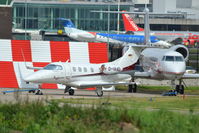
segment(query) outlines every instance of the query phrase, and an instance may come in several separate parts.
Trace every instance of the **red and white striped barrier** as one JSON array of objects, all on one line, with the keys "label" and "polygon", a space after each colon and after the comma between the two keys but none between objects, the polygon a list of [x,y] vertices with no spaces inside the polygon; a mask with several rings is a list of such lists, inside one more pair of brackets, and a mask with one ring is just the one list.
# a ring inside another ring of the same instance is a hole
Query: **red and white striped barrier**
[{"label": "red and white striped barrier", "polygon": [[[45,41],[39,41],[17,40],[0,40],[0,88],[38,88],[38,84],[25,84],[21,77],[21,73],[26,74],[33,72],[33,70],[29,70],[25,69],[23,54],[26,62],[29,66],[42,67],[50,63],[55,62],[65,62],[67,61],[75,63],[100,63],[107,62],[108,60],[107,43],[98,43],[76,42],[67,42]],[[42,88],[54,89],[59,88],[65,88],[65,86],[54,84],[42,84]],[[19,69],[19,67],[22,68],[23,69]],[[23,70],[22,72],[19,70]]]}]

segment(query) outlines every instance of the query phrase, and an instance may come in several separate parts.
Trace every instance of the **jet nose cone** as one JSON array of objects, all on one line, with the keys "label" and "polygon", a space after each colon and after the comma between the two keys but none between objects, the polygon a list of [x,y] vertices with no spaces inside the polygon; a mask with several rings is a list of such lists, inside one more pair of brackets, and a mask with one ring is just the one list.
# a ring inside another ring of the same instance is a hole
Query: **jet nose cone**
[{"label": "jet nose cone", "polygon": [[35,82],[39,81],[38,76],[35,75],[35,74],[31,74],[33,75],[30,75],[24,78],[25,81],[28,82]]},{"label": "jet nose cone", "polygon": [[178,79],[182,77],[185,72],[185,63],[177,63],[179,64],[176,63],[174,64],[169,64],[166,68],[164,76],[169,79],[176,79],[177,78]]},{"label": "jet nose cone", "polygon": [[24,80],[27,82],[31,82],[40,83],[47,78],[45,77],[48,77],[49,73],[45,71],[41,70],[36,72],[35,72],[25,77]]}]

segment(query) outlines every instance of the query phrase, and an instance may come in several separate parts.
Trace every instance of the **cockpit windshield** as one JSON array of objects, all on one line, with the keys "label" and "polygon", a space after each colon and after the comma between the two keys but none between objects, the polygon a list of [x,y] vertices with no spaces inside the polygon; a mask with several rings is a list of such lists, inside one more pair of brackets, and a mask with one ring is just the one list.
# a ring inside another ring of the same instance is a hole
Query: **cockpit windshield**
[{"label": "cockpit windshield", "polygon": [[174,56],[166,56],[165,61],[174,61]]},{"label": "cockpit windshield", "polygon": [[53,64],[50,64],[46,66],[45,65],[44,70],[62,70],[63,69],[62,66]]},{"label": "cockpit windshield", "polygon": [[184,59],[180,56],[175,56],[175,60],[179,62],[182,62],[183,60]]},{"label": "cockpit windshield", "polygon": [[162,59],[162,61],[171,61],[182,62],[183,61],[183,57],[181,56],[164,56]]}]

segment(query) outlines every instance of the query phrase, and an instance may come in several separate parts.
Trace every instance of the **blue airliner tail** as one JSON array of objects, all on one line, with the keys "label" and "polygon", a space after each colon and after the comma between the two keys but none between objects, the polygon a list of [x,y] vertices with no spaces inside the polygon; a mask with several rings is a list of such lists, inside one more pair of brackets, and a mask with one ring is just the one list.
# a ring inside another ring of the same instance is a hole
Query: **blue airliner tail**
[{"label": "blue airliner tail", "polygon": [[61,20],[64,27],[75,28],[76,28],[72,21],[70,19],[60,18],[58,19]]}]

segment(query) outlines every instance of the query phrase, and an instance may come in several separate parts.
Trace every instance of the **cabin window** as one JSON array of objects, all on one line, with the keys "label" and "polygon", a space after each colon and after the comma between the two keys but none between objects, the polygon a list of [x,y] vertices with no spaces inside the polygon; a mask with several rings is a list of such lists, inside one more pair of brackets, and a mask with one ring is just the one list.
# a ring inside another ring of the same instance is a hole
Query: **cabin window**
[{"label": "cabin window", "polygon": [[73,71],[76,72],[76,67],[73,67]]},{"label": "cabin window", "polygon": [[86,67],[83,68],[85,73],[86,71],[87,73],[87,68]]},{"label": "cabin window", "polygon": [[78,71],[81,72],[82,72],[82,68],[80,67],[78,67]]},{"label": "cabin window", "polygon": [[94,72],[94,69],[92,68],[90,68],[91,72]]}]

